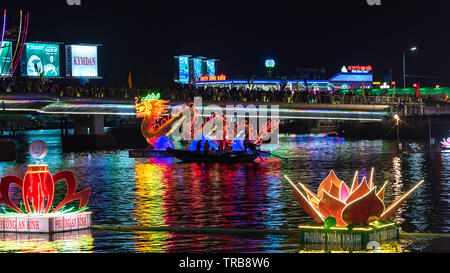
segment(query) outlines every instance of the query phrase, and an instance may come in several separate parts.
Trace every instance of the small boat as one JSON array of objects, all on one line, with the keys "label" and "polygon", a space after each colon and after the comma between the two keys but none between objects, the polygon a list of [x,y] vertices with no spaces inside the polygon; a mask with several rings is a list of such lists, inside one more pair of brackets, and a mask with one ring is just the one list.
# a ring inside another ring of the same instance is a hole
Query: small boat
[{"label": "small boat", "polygon": [[207,153],[194,151],[167,148],[168,153],[176,158],[181,160],[185,162],[212,163],[231,163],[248,162],[252,162],[260,155],[256,152],[233,151],[231,152],[211,152]]}]

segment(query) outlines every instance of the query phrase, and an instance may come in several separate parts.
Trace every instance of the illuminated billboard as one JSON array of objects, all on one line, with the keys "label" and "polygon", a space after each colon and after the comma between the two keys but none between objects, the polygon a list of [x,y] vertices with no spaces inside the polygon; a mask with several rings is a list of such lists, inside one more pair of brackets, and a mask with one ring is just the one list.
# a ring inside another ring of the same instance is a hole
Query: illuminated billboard
[{"label": "illuminated billboard", "polygon": [[193,59],[194,65],[194,70],[195,80],[198,81],[202,75],[202,59],[195,58]]},{"label": "illuminated billboard", "polygon": [[79,45],[66,45],[66,63],[67,61],[66,70],[66,76],[73,77],[98,77],[98,65],[97,46]]},{"label": "illuminated billboard", "polygon": [[207,75],[210,76],[215,76],[216,71],[215,70],[215,60],[208,60],[206,61],[207,67]]},{"label": "illuminated billboard", "polygon": [[179,59],[179,82],[182,83],[189,83],[189,68],[188,57],[186,56],[180,56]]},{"label": "illuminated billboard", "polygon": [[12,43],[8,41],[3,41],[0,51],[0,75],[3,76],[10,75],[7,72],[11,64],[12,54]]},{"label": "illuminated billboard", "polygon": [[42,72],[44,77],[60,77],[60,53],[58,44],[34,43],[26,43],[25,48],[25,53],[23,57],[24,62],[22,66],[21,73],[22,76],[39,77]]}]

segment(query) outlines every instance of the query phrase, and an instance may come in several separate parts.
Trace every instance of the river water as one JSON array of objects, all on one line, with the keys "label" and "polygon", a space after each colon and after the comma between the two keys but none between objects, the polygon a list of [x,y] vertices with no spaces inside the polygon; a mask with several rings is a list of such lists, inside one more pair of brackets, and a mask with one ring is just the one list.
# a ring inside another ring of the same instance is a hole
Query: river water
[{"label": "river water", "polygon": [[[280,135],[280,144],[263,148],[289,160],[283,160],[274,156],[253,163],[229,165],[223,164],[190,164],[171,159],[133,159],[128,157],[128,150],[70,153],[63,153],[59,130],[24,131],[24,139],[16,142],[18,151],[16,162],[0,162],[0,176],[11,175],[24,176],[28,164],[36,163],[27,152],[28,144],[35,140],[43,140],[49,145],[49,153],[44,160],[52,174],[62,170],[72,170],[76,176],[79,190],[92,187],[88,208],[93,212],[93,225],[124,225],[274,229],[291,229],[311,220],[299,205],[284,175],[296,182],[302,182],[314,191],[330,170],[334,169],[338,177],[349,185],[356,169],[360,171],[360,176],[369,175],[371,167],[375,167],[374,182],[381,187],[385,181],[389,181],[385,202],[387,206],[422,179],[426,181],[402,207],[392,220],[400,223],[403,231],[414,233],[448,233],[450,229],[450,153],[428,153],[425,143],[408,143],[407,147],[414,147],[419,152],[398,154],[392,141],[374,140],[347,141],[341,138],[330,138],[318,136]],[[0,252],[31,252],[205,252],[210,253],[231,252],[296,253],[302,250],[299,245],[298,238],[285,235],[210,235],[177,234],[166,232],[119,232],[90,230],[52,236],[17,234],[0,234]],[[385,251],[422,252],[450,252],[450,239],[418,239],[410,238],[386,246]],[[55,201],[64,199],[65,183],[57,183]],[[12,187],[12,195],[19,201],[20,193]]]}]

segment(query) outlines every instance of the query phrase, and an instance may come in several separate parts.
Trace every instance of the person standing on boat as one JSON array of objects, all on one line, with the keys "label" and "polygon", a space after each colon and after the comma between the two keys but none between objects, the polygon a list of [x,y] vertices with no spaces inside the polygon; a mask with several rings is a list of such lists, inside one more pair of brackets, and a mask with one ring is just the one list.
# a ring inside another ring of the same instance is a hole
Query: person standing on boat
[{"label": "person standing on boat", "polygon": [[224,152],[224,143],[223,142],[225,141],[220,141],[218,148],[218,150],[220,153]]},{"label": "person standing on boat", "polygon": [[230,146],[228,142],[226,142],[225,145],[225,149],[224,150],[225,152],[229,152],[232,151],[232,147]]},{"label": "person standing on boat", "polygon": [[204,146],[204,153],[208,153],[210,149],[210,145],[208,140],[206,140]]},{"label": "person standing on boat", "polygon": [[246,137],[243,144],[244,148],[245,153],[246,152],[248,148],[249,148],[251,143],[249,138],[247,135]]},{"label": "person standing on boat", "polygon": [[201,151],[201,141],[197,141],[196,148],[196,152],[200,153]]}]

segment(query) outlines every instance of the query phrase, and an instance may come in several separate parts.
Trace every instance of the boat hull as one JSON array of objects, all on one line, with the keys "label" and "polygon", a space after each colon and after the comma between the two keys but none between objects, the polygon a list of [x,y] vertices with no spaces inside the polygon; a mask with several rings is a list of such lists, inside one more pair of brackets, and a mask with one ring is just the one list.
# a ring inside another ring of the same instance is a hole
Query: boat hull
[{"label": "boat hull", "polygon": [[252,162],[258,157],[257,153],[236,152],[232,152],[217,154],[199,152],[183,150],[174,149],[168,148],[167,151],[168,153],[176,158],[181,160],[185,162],[212,163],[233,163],[248,162]]},{"label": "boat hull", "polygon": [[172,157],[172,155],[168,154],[166,150],[130,150],[129,153],[129,158],[165,158]]}]

